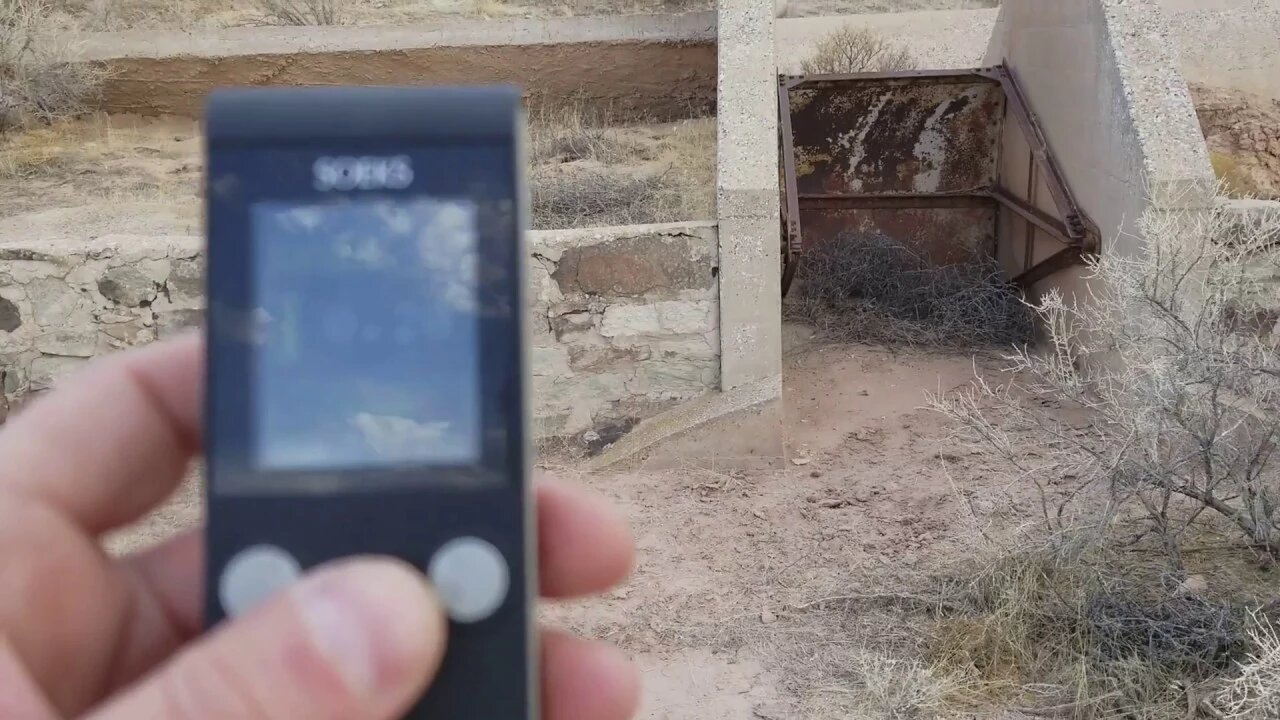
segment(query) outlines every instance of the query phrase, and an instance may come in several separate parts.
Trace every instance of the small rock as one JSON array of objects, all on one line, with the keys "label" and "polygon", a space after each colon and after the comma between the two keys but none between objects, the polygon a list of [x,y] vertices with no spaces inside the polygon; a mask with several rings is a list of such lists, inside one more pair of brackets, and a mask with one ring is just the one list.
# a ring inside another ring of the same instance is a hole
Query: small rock
[{"label": "small rock", "polygon": [[812,478],[818,478],[822,477],[822,472],[817,470],[813,470],[815,471],[811,471],[810,476]]},{"label": "small rock", "polygon": [[121,266],[107,271],[98,282],[98,290],[105,297],[113,302],[126,307],[139,307],[149,303],[157,296],[157,286],[155,282],[133,266]]},{"label": "small rock", "polygon": [[868,391],[864,389],[858,392],[859,397],[860,396],[869,396],[869,391]]},{"label": "small rock", "polygon": [[817,503],[820,498],[815,495],[810,495],[806,497],[806,502],[811,503]]},{"label": "small rock", "polygon": [[760,618],[762,623],[767,624],[771,624],[777,620],[776,614],[766,608],[761,613]]},{"label": "small rock", "polygon": [[754,706],[753,713],[754,717],[760,720],[782,720],[787,717],[789,717],[788,708],[784,705],[780,703],[768,703]]},{"label": "small rock", "polygon": [[847,500],[843,499],[832,499],[821,502],[821,507],[834,509],[844,507],[849,504]]},{"label": "small rock", "polygon": [[757,518],[762,520],[767,519],[765,515],[762,510],[757,509],[753,509],[751,512],[752,515]]},{"label": "small rock", "polygon": [[806,457],[798,457],[791,460],[794,465],[798,466],[802,466],[807,465],[811,462],[811,459]]},{"label": "small rock", "polygon": [[583,434],[582,438],[583,442],[587,443],[591,443],[596,442],[600,440],[600,435],[594,430],[589,430]]},{"label": "small rock", "polygon": [[1203,595],[1208,589],[1208,584],[1206,578],[1201,575],[1190,575],[1179,585],[1175,592],[1178,595]]}]

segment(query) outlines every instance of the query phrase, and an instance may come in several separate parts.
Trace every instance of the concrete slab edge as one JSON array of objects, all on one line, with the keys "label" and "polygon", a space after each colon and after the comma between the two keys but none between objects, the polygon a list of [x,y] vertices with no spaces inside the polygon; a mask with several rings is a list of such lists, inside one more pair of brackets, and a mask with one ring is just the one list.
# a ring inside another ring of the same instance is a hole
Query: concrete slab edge
[{"label": "concrete slab edge", "polygon": [[713,392],[643,421],[616,443],[586,464],[589,471],[599,471],[633,458],[661,443],[722,417],[776,401],[781,397],[781,377],[773,377],[719,392]]},{"label": "concrete slab edge", "polygon": [[132,58],[200,57],[213,59],[249,55],[285,55],[354,52],[391,52],[416,49],[524,45],[561,45],[579,43],[715,43],[717,25],[714,11],[682,14],[499,20],[444,19],[436,22],[399,26],[243,27],[194,32],[122,31],[89,34],[79,45],[84,60],[99,61]]}]

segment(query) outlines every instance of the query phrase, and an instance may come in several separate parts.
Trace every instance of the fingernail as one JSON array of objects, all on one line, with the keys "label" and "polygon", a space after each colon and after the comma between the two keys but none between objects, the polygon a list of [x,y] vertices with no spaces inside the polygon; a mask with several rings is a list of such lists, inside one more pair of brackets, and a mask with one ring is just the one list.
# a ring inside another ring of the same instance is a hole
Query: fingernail
[{"label": "fingernail", "polygon": [[430,611],[430,601],[423,583],[413,578],[408,570],[390,562],[360,561],[324,571],[298,585],[294,593],[301,618],[317,651],[342,678],[354,696],[367,697],[378,693],[397,678],[396,668],[426,654],[423,635],[398,633],[395,629],[396,618],[406,618],[414,626],[413,618]]}]

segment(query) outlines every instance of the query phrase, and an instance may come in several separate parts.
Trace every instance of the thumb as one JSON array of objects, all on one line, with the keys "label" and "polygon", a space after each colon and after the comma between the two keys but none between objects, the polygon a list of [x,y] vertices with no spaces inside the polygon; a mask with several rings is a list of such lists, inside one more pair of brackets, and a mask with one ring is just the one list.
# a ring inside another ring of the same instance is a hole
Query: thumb
[{"label": "thumb", "polygon": [[397,561],[377,559],[346,560],[318,570],[284,592],[191,645],[141,681],[89,715],[90,720],[227,720],[391,720],[403,715],[424,690],[439,666],[447,634],[444,617],[422,574]]}]

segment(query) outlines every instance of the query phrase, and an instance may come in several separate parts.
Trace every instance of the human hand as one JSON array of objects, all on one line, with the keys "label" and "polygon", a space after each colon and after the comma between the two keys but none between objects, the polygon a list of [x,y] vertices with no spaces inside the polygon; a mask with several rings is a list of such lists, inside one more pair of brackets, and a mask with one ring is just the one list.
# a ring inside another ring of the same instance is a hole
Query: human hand
[{"label": "human hand", "polygon": [[[429,683],[445,649],[446,621],[421,572],[394,560],[370,558],[341,561],[315,570],[296,585],[207,635],[200,636],[203,589],[202,532],[193,529],[149,550],[114,560],[100,548],[101,535],[142,516],[173,491],[200,445],[201,343],[193,338],[106,357],[9,421],[0,433],[0,701],[0,719],[49,720],[67,717],[108,720],[392,720],[405,711]],[[631,567],[632,543],[625,525],[604,501],[549,479],[537,484],[541,594],[559,599],[600,591],[623,579]],[[637,672],[615,649],[553,630],[542,632],[542,711],[547,720],[624,720],[634,712],[638,696]]]}]

